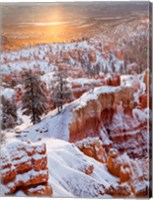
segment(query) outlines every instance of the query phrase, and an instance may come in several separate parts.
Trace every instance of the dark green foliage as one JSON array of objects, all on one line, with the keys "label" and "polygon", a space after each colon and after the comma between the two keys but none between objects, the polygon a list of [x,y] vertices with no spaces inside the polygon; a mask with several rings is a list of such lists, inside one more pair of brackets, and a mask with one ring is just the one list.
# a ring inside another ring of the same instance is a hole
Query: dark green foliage
[{"label": "dark green foliage", "polygon": [[41,81],[38,75],[33,74],[31,70],[29,71],[28,71],[23,74],[24,82],[24,92],[22,100],[22,110],[24,111],[23,114],[30,116],[31,116],[31,122],[33,122],[33,124],[40,122],[41,118],[41,116],[45,113],[47,113],[47,91],[45,86]]},{"label": "dark green foliage", "polygon": [[61,109],[62,111],[63,105],[63,104],[67,102],[72,100],[73,98],[71,90],[69,86],[68,87],[67,77],[66,73],[62,71],[57,71],[54,76],[54,84],[52,86],[52,98],[54,105],[54,107],[58,107],[58,111],[59,113]]},{"label": "dark green foliage", "polygon": [[1,97],[2,111],[2,121],[1,125],[2,129],[12,128],[16,125],[17,117],[17,112],[16,112],[17,110],[16,105],[14,100],[11,100],[13,101],[7,99],[3,96]]}]

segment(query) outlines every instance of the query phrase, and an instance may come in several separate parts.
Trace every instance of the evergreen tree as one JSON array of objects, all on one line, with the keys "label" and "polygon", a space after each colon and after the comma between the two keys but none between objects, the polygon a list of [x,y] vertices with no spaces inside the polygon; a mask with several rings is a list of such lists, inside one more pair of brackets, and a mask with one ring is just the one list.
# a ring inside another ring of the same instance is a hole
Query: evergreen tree
[{"label": "evergreen tree", "polygon": [[127,56],[125,53],[124,60],[124,74],[128,73],[127,72],[127,59],[128,61]]},{"label": "evergreen tree", "polygon": [[105,65],[104,71],[103,69],[104,74],[108,74],[108,65]]},{"label": "evergreen tree", "polygon": [[2,115],[2,124],[1,122],[2,129],[12,128],[16,125],[17,117],[17,112],[16,112],[17,110],[16,105],[14,100],[11,100],[13,101],[6,99],[3,95],[1,98]]},{"label": "evergreen tree", "polygon": [[22,110],[24,111],[23,114],[30,116],[31,116],[31,122],[33,122],[33,124],[39,123],[41,119],[40,117],[45,113],[47,113],[47,97],[46,88],[41,81],[38,75],[33,74],[31,70],[28,70],[30,71],[26,71],[23,75],[24,79],[24,93],[22,99]]},{"label": "evergreen tree", "polygon": [[73,99],[72,92],[70,88],[66,79],[67,79],[67,76],[65,72],[63,71],[56,71],[56,72],[54,76],[54,83],[52,89],[52,98],[54,105],[54,107],[58,107],[58,113],[62,110],[63,106],[64,103],[68,101],[71,101]]},{"label": "evergreen tree", "polygon": [[100,71],[100,64],[98,64],[100,63],[96,64],[95,69],[95,75],[99,75]]},{"label": "evergreen tree", "polygon": [[116,71],[115,66],[114,60],[113,62],[112,60],[111,65],[112,72],[115,72]]}]

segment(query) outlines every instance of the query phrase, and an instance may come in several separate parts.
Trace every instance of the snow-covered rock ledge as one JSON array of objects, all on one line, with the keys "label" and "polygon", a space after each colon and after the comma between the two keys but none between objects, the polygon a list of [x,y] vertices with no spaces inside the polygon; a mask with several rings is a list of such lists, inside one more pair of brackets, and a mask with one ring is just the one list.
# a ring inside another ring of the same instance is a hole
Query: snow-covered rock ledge
[{"label": "snow-covered rock ledge", "polygon": [[42,195],[47,196],[52,194],[52,189],[51,187],[47,185],[48,179],[47,157],[46,152],[46,145],[42,143],[26,143],[15,139],[2,145],[1,152],[1,167],[0,165],[1,171],[1,181],[2,179],[1,191],[0,191],[2,196],[7,194],[11,194],[15,192],[20,187],[28,196],[28,194],[33,195]]}]

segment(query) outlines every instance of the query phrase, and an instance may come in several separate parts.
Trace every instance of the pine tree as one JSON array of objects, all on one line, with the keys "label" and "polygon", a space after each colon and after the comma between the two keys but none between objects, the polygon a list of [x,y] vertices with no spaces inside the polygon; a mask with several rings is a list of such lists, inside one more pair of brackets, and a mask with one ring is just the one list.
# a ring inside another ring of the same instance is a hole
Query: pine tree
[{"label": "pine tree", "polygon": [[33,74],[31,70],[28,71],[27,71],[23,74],[24,80],[24,93],[22,99],[22,110],[24,111],[23,114],[30,116],[31,116],[31,122],[34,124],[39,123],[41,119],[40,117],[45,113],[47,113],[47,97],[45,85],[42,83],[38,75]]},{"label": "pine tree", "polygon": [[2,129],[12,128],[16,125],[17,117],[17,112],[16,112],[17,110],[16,105],[14,100],[11,100],[13,101],[6,99],[3,95],[1,98],[2,114]]},{"label": "pine tree", "polygon": [[112,72],[115,72],[116,71],[115,66],[114,60],[113,62],[112,60],[111,65]]},{"label": "pine tree", "polygon": [[99,75],[100,71],[100,64],[98,64],[100,63],[96,64],[95,69],[95,75]]},{"label": "pine tree", "polygon": [[58,107],[58,114],[63,108],[63,104],[68,101],[71,101],[73,98],[71,90],[66,79],[67,79],[67,76],[65,72],[63,71],[56,71],[56,72],[54,76],[54,83],[52,89],[52,98],[54,105],[54,107]]}]

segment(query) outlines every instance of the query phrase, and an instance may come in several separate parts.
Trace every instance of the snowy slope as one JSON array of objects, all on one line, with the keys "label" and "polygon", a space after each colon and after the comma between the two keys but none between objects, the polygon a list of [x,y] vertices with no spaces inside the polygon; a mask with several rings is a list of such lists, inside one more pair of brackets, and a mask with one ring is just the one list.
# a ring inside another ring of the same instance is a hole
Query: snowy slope
[{"label": "snowy slope", "polygon": [[[32,141],[36,141],[42,138],[43,137],[51,137],[61,139],[68,141],[69,137],[69,132],[68,125],[71,120],[72,116],[72,114],[69,109],[70,109],[70,106],[66,107],[65,108],[60,114],[57,114],[57,109],[56,109],[48,114],[40,123],[31,126],[31,123],[22,124],[21,126],[17,126],[16,129],[19,131],[23,131],[23,135],[22,133],[21,136],[23,139],[23,140],[29,137],[30,134],[31,136]],[[29,126],[29,128],[26,127]]]},{"label": "snowy slope", "polygon": [[90,92],[85,93],[78,99],[68,104],[64,104],[64,108],[60,114],[57,113],[57,109],[54,110],[50,112],[43,118],[41,122],[35,125],[30,126],[32,125],[29,122],[24,124],[24,123],[18,126],[16,126],[16,130],[21,131],[21,135],[19,135],[23,140],[27,138],[31,135],[30,138],[31,136],[32,141],[37,141],[41,139],[43,137],[49,137],[61,139],[68,141],[69,139],[69,124],[71,123],[73,115],[72,116],[73,111],[82,107],[86,106],[87,102],[93,99],[95,100],[98,98],[99,94],[104,93],[114,92],[120,89],[120,87],[102,86],[103,87],[98,87],[94,89],[94,93],[90,93]]},{"label": "snowy slope", "polygon": [[[49,176],[50,175],[49,183],[53,186],[54,194],[55,197],[60,196],[67,197],[68,191],[70,195],[82,197],[95,197],[100,195],[99,193],[104,193],[104,187],[108,188],[112,183],[117,183],[118,179],[109,174],[105,165],[98,162],[93,159],[86,156],[77,149],[75,145],[55,139],[56,140],[50,139],[52,140],[45,140],[47,145],[48,157]],[[89,176],[82,171],[90,165],[94,165],[94,170]],[[62,195],[60,190],[59,185],[63,187],[63,193]]]},{"label": "snowy slope", "polygon": [[[106,197],[111,197],[110,195],[104,194],[106,189],[108,189],[112,184],[117,186],[118,179],[110,174],[107,169],[105,165],[97,161],[92,158],[86,156],[74,145],[62,140],[47,138],[41,140],[44,143],[46,143],[47,147],[48,164],[49,172],[49,183],[53,189],[53,197]],[[92,174],[86,174],[84,171],[92,164],[94,168]],[[23,192],[22,194],[21,191],[17,191],[17,196],[23,196]],[[29,138],[30,140],[30,135]]]}]

